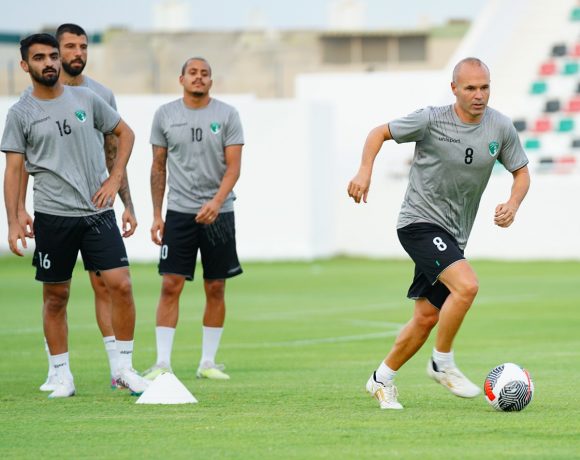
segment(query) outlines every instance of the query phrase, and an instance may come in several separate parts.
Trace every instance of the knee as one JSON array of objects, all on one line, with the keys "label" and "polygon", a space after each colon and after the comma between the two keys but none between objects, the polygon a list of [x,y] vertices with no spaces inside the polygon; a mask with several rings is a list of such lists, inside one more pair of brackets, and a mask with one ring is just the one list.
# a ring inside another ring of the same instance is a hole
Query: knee
[{"label": "knee", "polygon": [[479,288],[479,284],[477,278],[474,278],[469,280],[462,283],[459,287],[457,293],[460,296],[466,299],[473,300],[476,296],[478,292]]},{"label": "knee", "polygon": [[179,296],[183,288],[184,281],[183,279],[171,276],[164,276],[163,279],[161,296],[167,298],[175,298]]},{"label": "knee", "polygon": [[47,313],[52,314],[58,314],[64,312],[69,298],[70,290],[70,286],[62,286],[49,289],[45,289],[44,296],[44,308]]},{"label": "knee", "polygon": [[119,296],[123,296],[123,297],[132,295],[132,282],[130,276],[125,276],[117,280],[118,281],[114,285],[110,286],[110,289]]},{"label": "knee", "polygon": [[418,327],[422,329],[426,332],[430,332],[436,325],[438,321],[439,317],[439,311],[433,308],[434,311],[429,313],[422,313],[415,315],[415,321]]},{"label": "knee", "polygon": [[223,300],[225,293],[225,282],[222,280],[205,280],[205,289],[208,300]]}]

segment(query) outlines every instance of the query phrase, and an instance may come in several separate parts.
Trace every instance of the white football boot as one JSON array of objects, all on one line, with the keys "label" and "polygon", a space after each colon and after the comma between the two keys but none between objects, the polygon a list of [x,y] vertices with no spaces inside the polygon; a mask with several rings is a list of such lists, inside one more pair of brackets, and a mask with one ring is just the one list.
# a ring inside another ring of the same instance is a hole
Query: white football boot
[{"label": "white football boot", "polygon": [[139,395],[143,393],[147,388],[151,382],[145,379],[138,374],[134,369],[127,368],[125,369],[119,369],[116,377],[117,385],[128,388],[133,395]]},{"label": "white football boot", "polygon": [[53,392],[48,395],[48,398],[52,399],[57,398],[64,398],[74,396],[76,392],[73,379],[66,379],[57,381]]},{"label": "white football boot", "polygon": [[375,372],[373,372],[366,384],[366,391],[378,400],[381,409],[393,409],[398,410],[403,409],[403,406],[397,401],[398,393],[397,389],[393,382],[389,381],[384,384],[375,380]]},{"label": "white football boot", "polygon": [[464,398],[473,398],[477,396],[481,393],[481,389],[467,378],[457,367],[453,367],[442,369],[438,369],[432,358],[430,358],[427,367],[427,374],[434,380],[442,385],[455,395]]},{"label": "white football boot", "polygon": [[39,390],[45,392],[51,392],[55,390],[58,383],[58,379],[56,373],[52,373],[47,376],[47,377],[46,381],[39,387]]}]

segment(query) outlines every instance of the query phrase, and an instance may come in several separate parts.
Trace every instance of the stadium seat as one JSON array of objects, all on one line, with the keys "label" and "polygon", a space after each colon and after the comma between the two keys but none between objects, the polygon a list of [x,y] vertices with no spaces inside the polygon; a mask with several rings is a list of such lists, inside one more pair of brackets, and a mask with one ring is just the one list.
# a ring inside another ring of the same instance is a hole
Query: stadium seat
[{"label": "stadium seat", "polygon": [[547,132],[551,130],[552,128],[552,123],[550,119],[548,118],[538,118],[535,122],[534,124],[533,131],[538,132]]},{"label": "stadium seat", "polygon": [[580,43],[577,43],[571,47],[569,55],[572,57],[580,57]]},{"label": "stadium seat", "polygon": [[580,96],[576,96],[571,99],[568,102],[566,109],[567,112],[580,112]]},{"label": "stadium seat", "polygon": [[575,7],[572,11],[570,16],[570,20],[573,21],[580,21],[580,7]]},{"label": "stadium seat", "polygon": [[559,121],[559,122],[557,130],[559,132],[570,132],[574,130],[574,120],[570,118],[564,118]]},{"label": "stadium seat", "polygon": [[540,147],[540,140],[536,138],[530,138],[526,140],[524,144],[524,148],[527,150],[538,150]]},{"label": "stadium seat", "polygon": [[522,132],[526,131],[527,127],[527,124],[525,119],[517,119],[513,121],[514,126],[517,132]]},{"label": "stadium seat", "polygon": [[566,45],[561,43],[562,44],[557,44],[552,47],[551,56],[554,57],[561,57],[566,55],[567,54],[567,50]]},{"label": "stadium seat", "polygon": [[575,91],[576,94],[580,94],[580,82],[578,82],[576,86]]},{"label": "stadium seat", "polygon": [[561,110],[560,101],[557,99],[552,99],[547,101],[546,102],[544,112],[547,113],[553,113],[557,112]]},{"label": "stadium seat", "polygon": [[580,138],[574,138],[576,139],[572,139],[571,147],[576,149],[576,148],[580,149]]},{"label": "stadium seat", "polygon": [[539,75],[546,76],[552,75],[556,74],[556,70],[557,71],[555,62],[551,61],[549,61],[542,64],[541,65],[539,71]]},{"label": "stadium seat", "polygon": [[578,62],[574,61],[569,61],[564,64],[561,74],[566,75],[573,75],[577,74],[579,70],[579,66]]},{"label": "stadium seat", "polygon": [[547,83],[544,81],[536,81],[532,83],[530,90],[531,95],[532,94],[544,94],[547,90]]}]

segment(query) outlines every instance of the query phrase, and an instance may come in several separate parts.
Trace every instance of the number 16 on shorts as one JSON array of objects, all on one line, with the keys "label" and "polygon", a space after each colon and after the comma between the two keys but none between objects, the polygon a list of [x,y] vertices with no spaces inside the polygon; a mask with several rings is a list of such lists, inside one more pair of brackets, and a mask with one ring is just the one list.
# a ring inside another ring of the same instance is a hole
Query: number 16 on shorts
[{"label": "number 16 on shorts", "polygon": [[39,259],[38,262],[39,267],[43,268],[43,269],[47,270],[51,268],[51,261],[49,258],[49,254],[45,253],[43,255],[43,253],[39,251],[38,254]]}]

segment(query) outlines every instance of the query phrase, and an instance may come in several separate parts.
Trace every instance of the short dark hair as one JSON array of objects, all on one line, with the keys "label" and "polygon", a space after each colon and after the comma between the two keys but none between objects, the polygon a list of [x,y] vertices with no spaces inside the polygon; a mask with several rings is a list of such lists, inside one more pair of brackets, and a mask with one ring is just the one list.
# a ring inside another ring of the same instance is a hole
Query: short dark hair
[{"label": "short dark hair", "polygon": [[20,51],[22,60],[27,61],[30,47],[35,44],[41,44],[51,46],[57,49],[59,48],[58,43],[55,37],[47,33],[41,33],[37,34],[34,34],[27,37],[20,41]]},{"label": "short dark hair", "polygon": [[56,31],[56,39],[60,42],[61,37],[65,33],[70,33],[79,36],[83,36],[88,37],[84,29],[80,26],[76,24],[70,23],[66,23],[59,26]]},{"label": "short dark hair", "polygon": [[188,65],[191,61],[196,60],[204,62],[208,67],[209,71],[209,75],[211,78],[212,72],[211,66],[209,63],[205,58],[201,57],[192,57],[188,59],[187,59],[183,65],[181,71],[181,75],[183,76]]}]

